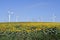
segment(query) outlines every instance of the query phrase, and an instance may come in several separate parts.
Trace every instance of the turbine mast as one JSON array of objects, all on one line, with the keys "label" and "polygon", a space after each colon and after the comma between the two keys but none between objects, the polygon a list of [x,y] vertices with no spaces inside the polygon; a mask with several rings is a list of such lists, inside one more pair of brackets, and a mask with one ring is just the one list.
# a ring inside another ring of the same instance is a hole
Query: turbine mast
[{"label": "turbine mast", "polygon": [[56,18],[55,14],[54,13],[52,18],[53,22],[55,22]]},{"label": "turbine mast", "polygon": [[11,22],[11,14],[13,14],[13,12],[9,11],[8,12],[8,21]]}]

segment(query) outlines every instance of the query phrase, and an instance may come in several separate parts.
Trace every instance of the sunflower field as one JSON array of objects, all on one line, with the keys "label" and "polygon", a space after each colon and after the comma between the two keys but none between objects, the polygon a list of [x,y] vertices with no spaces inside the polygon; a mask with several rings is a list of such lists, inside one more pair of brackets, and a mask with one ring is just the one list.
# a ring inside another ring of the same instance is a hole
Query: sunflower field
[{"label": "sunflower field", "polygon": [[0,23],[0,40],[60,40],[60,23],[58,22],[11,22],[9,23],[7,22],[3,23]]}]

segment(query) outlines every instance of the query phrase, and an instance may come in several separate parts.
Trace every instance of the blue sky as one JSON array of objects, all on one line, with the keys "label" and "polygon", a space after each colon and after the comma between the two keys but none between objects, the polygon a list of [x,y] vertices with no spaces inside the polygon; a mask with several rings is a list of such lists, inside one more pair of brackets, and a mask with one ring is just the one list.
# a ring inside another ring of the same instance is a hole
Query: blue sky
[{"label": "blue sky", "polygon": [[16,16],[18,16],[17,20],[18,19],[17,21],[19,22],[22,21],[20,22],[24,21],[22,22],[26,21],[24,22],[29,21],[39,21],[48,22],[52,22],[53,21],[52,18],[54,13],[56,17],[55,20],[56,22],[60,22],[60,0],[0,0],[0,22],[8,22],[8,11],[12,11],[14,13],[12,14],[11,15],[11,22],[15,22],[16,20]]}]

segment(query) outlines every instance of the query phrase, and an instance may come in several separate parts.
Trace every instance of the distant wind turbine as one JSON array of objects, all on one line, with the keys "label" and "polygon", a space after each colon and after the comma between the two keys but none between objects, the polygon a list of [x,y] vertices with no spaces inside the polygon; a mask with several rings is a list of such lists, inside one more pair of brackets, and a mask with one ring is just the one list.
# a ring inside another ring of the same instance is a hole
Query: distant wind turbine
[{"label": "distant wind turbine", "polygon": [[16,22],[18,22],[18,17],[20,16],[16,16]]},{"label": "distant wind turbine", "polygon": [[39,22],[42,22],[42,16],[39,17]]},{"label": "distant wind turbine", "polygon": [[35,20],[33,17],[32,22],[36,22],[36,18]]},{"label": "distant wind turbine", "polygon": [[8,12],[8,20],[10,23],[11,19],[11,14],[13,14],[13,12],[9,11]]},{"label": "distant wind turbine", "polygon": [[55,22],[56,18],[55,14],[53,14],[52,21]]}]

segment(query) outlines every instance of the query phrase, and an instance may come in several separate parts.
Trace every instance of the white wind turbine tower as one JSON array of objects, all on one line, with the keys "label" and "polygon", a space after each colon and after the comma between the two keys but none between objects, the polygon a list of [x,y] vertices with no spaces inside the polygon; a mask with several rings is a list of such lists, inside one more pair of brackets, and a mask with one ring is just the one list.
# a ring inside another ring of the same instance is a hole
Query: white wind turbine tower
[{"label": "white wind turbine tower", "polygon": [[32,22],[37,22],[35,18],[34,19],[33,17]]},{"label": "white wind turbine tower", "polygon": [[11,19],[11,14],[13,14],[13,12],[9,11],[8,12],[8,20],[10,23]]},{"label": "white wind turbine tower", "polygon": [[40,22],[42,22],[42,15],[40,18]]},{"label": "white wind turbine tower", "polygon": [[33,17],[31,21],[34,22],[34,21]]},{"label": "white wind turbine tower", "polygon": [[42,16],[39,17],[39,22],[42,22]]},{"label": "white wind turbine tower", "polygon": [[52,21],[55,22],[56,18],[55,14],[53,14]]},{"label": "white wind turbine tower", "polygon": [[20,16],[16,16],[16,22],[18,22],[18,17]]}]

